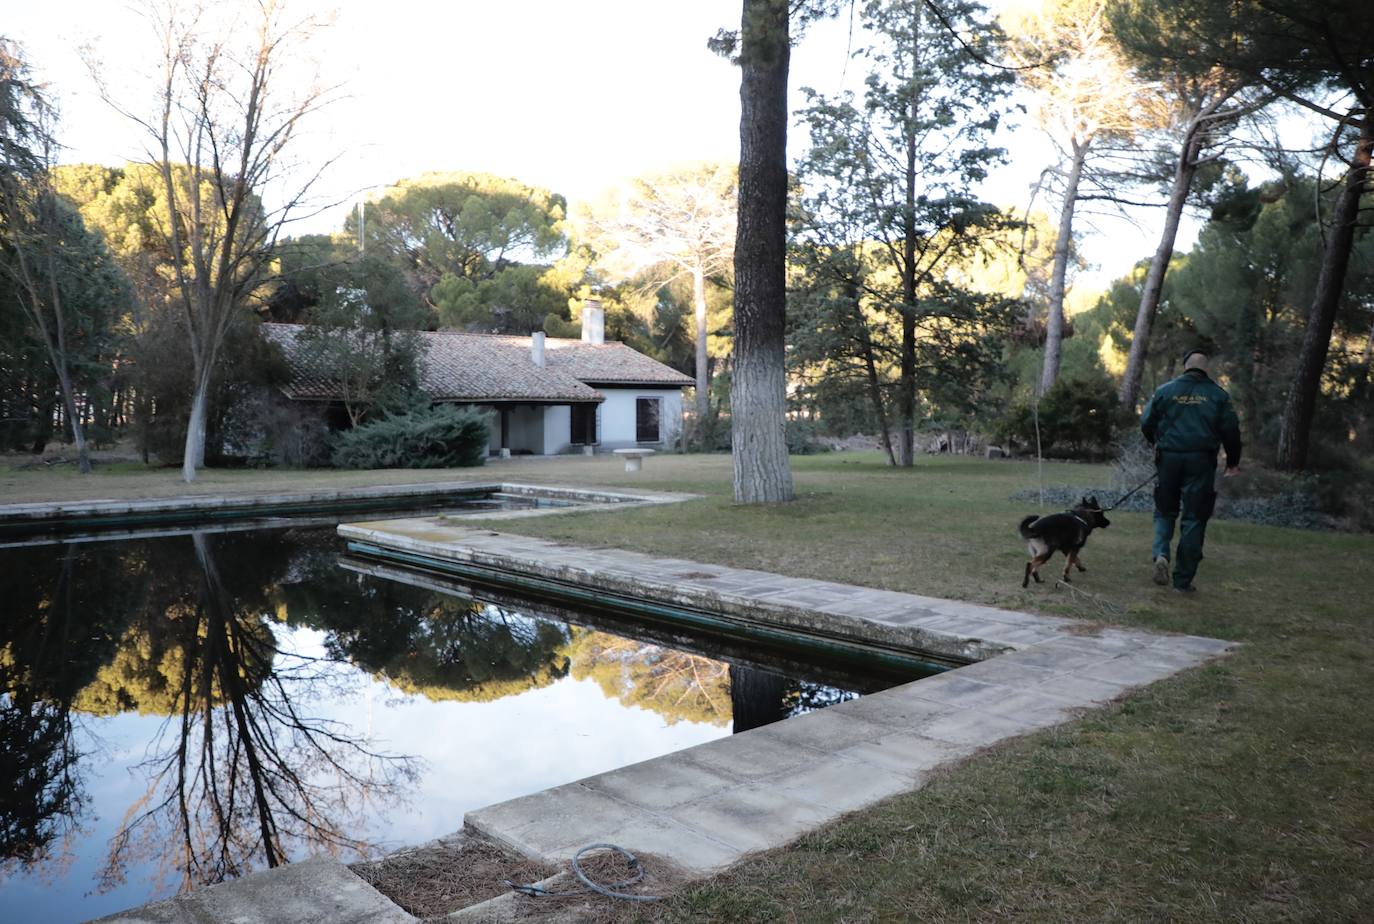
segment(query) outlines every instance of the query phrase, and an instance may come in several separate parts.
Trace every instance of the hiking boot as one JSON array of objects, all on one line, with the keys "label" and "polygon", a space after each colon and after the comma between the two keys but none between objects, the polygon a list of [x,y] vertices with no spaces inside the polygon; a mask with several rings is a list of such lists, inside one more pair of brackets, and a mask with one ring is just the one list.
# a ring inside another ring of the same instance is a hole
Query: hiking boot
[{"label": "hiking boot", "polygon": [[1187,594],[1192,594],[1196,592],[1196,589],[1192,584],[1181,586],[1174,586],[1172,590],[1176,593]]},{"label": "hiking boot", "polygon": [[1165,556],[1159,556],[1155,558],[1153,566],[1153,582],[1158,585],[1165,586],[1169,584],[1170,576],[1170,562]]}]

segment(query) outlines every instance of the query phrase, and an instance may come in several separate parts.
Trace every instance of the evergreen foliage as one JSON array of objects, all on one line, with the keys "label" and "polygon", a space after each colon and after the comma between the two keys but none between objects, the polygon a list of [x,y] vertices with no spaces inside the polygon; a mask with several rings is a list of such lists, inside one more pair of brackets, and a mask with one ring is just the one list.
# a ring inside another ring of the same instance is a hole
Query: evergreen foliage
[{"label": "evergreen foliage", "polygon": [[561,195],[513,179],[472,172],[439,172],[401,180],[364,207],[360,229],[357,215],[347,218],[344,229],[370,253],[380,254],[406,276],[410,290],[436,310],[443,324],[480,332],[526,334],[538,328],[548,313],[566,314],[568,292],[560,291],[558,275],[544,262],[565,255],[568,246],[562,229],[567,205]]},{"label": "evergreen foliage", "polygon": [[484,464],[490,438],[490,422],[485,414],[466,407],[443,404],[426,407],[417,406],[337,434],[331,458],[335,467],[352,469],[469,467]]},{"label": "evergreen foliage", "polygon": [[[991,141],[1005,108],[1010,76],[979,63],[925,5],[904,0],[874,0],[862,7],[873,28],[873,43],[858,56],[872,63],[862,96],[826,97],[808,89],[809,107],[802,113],[810,131],[811,151],[799,167],[803,188],[796,254],[805,279],[793,303],[791,360],[821,390],[848,379],[852,394],[860,381],[893,463],[912,464],[914,433],[932,391],[943,386],[945,396],[977,393],[987,367],[1001,360],[1000,334],[1009,328],[1008,300],[969,293],[954,271],[959,262],[971,260],[1012,223],[1005,214],[974,196],[973,189],[1006,154]],[[991,51],[1001,38],[977,3],[959,3],[946,7],[947,19],[980,35],[979,46]]]},{"label": "evergreen foliage", "polygon": [[1040,400],[1037,408],[1032,400],[1022,401],[1014,405],[998,423],[996,435],[999,440],[1034,450],[1037,444],[1037,416],[1040,452],[1046,456],[1103,458],[1109,453],[1114,435],[1119,403],[1113,382],[1105,374],[1078,379],[1060,378]]}]

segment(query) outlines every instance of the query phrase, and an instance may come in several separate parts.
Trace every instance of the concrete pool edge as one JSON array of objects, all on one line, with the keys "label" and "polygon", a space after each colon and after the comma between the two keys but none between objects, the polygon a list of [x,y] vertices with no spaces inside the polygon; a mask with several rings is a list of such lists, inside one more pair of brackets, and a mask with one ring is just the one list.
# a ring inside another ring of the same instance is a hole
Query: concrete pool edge
[{"label": "concrete pool edge", "polygon": [[630,589],[661,599],[717,607],[748,619],[767,619],[812,630],[822,626],[890,644],[900,638],[974,663],[798,717],[466,813],[463,829],[549,863],[565,862],[586,843],[608,842],[667,857],[694,875],[707,876],[754,851],[784,845],[807,831],[898,793],[919,789],[933,774],[993,745],[1058,724],[1135,690],[1228,653],[1236,644],[1197,636],[1155,634],[932,598],[619,551],[575,547],[545,540],[418,520],[340,526],[339,533],[352,542],[517,573],[553,576],[573,584]]},{"label": "concrete pool edge", "polygon": [[[891,796],[920,789],[934,776],[988,747],[1059,724],[1138,689],[1226,654],[1236,644],[1202,637],[1085,626],[1080,622],[932,598],[612,550],[583,548],[426,517],[341,525],[338,533],[353,542],[516,573],[552,576],[572,584],[644,590],[684,604],[719,607],[780,625],[847,633],[852,637],[940,646],[971,664],[808,714],[468,812],[455,835],[482,838],[551,864],[565,863],[581,846],[605,841],[671,860],[693,878],[708,876],[753,852],[785,845],[806,832]],[[101,919],[112,924],[173,922],[223,919],[247,895],[264,897],[255,907],[264,923],[305,920],[290,913],[270,914],[268,896],[300,888],[288,872],[306,864],[295,864]],[[312,874],[337,883],[350,904],[321,906],[315,920],[390,924],[414,920],[337,862],[310,861]],[[522,920],[522,900],[509,895],[448,915],[451,920]]]},{"label": "concrete pool edge", "polygon": [[82,500],[0,505],[0,540],[41,535],[56,535],[94,530],[112,532],[125,527],[153,527],[314,514],[345,513],[382,513],[388,507],[420,506],[494,494],[507,494],[528,499],[583,502],[579,505],[453,514],[465,518],[517,518],[548,515],[613,505],[622,508],[681,502],[697,496],[688,494],[537,484],[491,479],[265,493],[186,495],[158,498]]}]

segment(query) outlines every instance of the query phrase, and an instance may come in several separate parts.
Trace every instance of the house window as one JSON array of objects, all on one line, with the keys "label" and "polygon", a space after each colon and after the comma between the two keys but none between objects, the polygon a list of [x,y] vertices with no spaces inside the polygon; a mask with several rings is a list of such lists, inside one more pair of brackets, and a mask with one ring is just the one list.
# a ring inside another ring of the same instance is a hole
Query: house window
[{"label": "house window", "polygon": [[597,406],[592,404],[573,404],[571,408],[571,421],[570,442],[574,445],[593,445],[597,443]]},{"label": "house window", "polygon": [[636,441],[642,443],[655,443],[660,442],[661,398],[636,398]]}]

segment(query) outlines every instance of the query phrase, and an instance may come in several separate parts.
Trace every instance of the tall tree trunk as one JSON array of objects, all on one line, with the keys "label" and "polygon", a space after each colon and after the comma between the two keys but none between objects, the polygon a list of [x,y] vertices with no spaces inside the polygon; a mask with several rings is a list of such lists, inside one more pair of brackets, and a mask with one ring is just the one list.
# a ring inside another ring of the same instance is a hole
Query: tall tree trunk
[{"label": "tall tree trunk", "polygon": [[1361,121],[1359,138],[1335,213],[1309,315],[1294,382],[1289,392],[1281,424],[1275,463],[1281,469],[1300,470],[1306,467],[1315,405],[1352,249],[1359,216],[1361,198],[1368,185],[1374,141],[1374,114],[1366,110]]},{"label": "tall tree trunk", "polygon": [[83,474],[90,474],[92,470],[88,448],[81,419],[75,404],[72,386],[66,367],[64,359],[57,368],[63,403],[73,436],[74,444],[77,454],[79,472]]},{"label": "tall tree trunk", "polygon": [[915,446],[916,383],[915,378],[915,319],[913,307],[903,305],[902,316],[902,341],[898,407],[900,420],[897,463],[904,468],[914,466]]},{"label": "tall tree trunk", "polygon": [[1049,299],[1044,360],[1040,390],[1041,394],[1046,393],[1058,378],[1061,363],[1064,320],[1064,304],[1068,258],[1072,237],[1073,218],[1083,165],[1091,144],[1091,138],[1080,142],[1075,138],[1071,143],[1072,147],[1071,169],[1067,177],[1054,253]]},{"label": "tall tree trunk", "polygon": [[900,418],[898,464],[904,467],[913,467],[915,454],[916,376],[916,266],[917,231],[915,221],[917,170],[916,158],[918,143],[915,131],[920,100],[914,89],[914,81],[919,69],[919,36],[921,11],[918,6],[912,17],[911,60],[913,89],[907,101],[907,124],[904,131],[905,159],[904,190],[904,210],[902,218],[902,264],[901,269],[902,303],[901,307],[902,329],[898,406]]},{"label": "tall tree trunk", "polygon": [[1201,147],[1201,113],[1190,122],[1183,142],[1170,193],[1163,232],[1146,277],[1136,320],[1125,372],[1119,390],[1121,408],[1134,411],[1138,398],[1152,329],[1162,291],[1163,282],[1171,259],[1183,209],[1197,171]]},{"label": "tall tree trunk", "polygon": [[203,466],[206,447],[208,395],[211,376],[208,364],[204,370],[197,370],[183,457],[182,475],[184,482],[190,483],[195,480],[197,469]]},{"label": "tall tree trunk", "polygon": [[870,332],[867,326],[861,320],[859,326],[863,356],[869,393],[879,425],[882,445],[890,464],[895,467],[897,463],[887,415],[882,396]]},{"label": "tall tree trunk", "polygon": [[35,432],[31,449],[34,455],[42,454],[52,433],[53,427],[52,423],[55,403],[50,391],[37,391],[43,387],[40,381],[35,387],[38,394],[44,395],[36,400]]},{"label": "tall tree trunk", "polygon": [[785,436],[785,250],[787,91],[789,52],[789,0],[743,0],[741,62],[741,109],[738,220],[734,260],[736,281],[734,297],[735,357],[731,386],[734,497],[739,503],[787,502],[794,497]]},{"label": "tall tree trunk", "polygon": [[19,276],[21,299],[27,299],[26,311],[40,334],[59,385],[61,405],[65,412],[66,423],[70,426],[78,458],[78,466],[81,474],[90,474],[91,468],[81,418],[76,409],[73,390],[67,361],[65,315],[58,280],[57,252],[59,233],[54,211],[55,204],[51,193],[47,193],[36,203],[43,250],[42,256],[47,265],[47,306],[52,314],[52,330],[45,319],[44,300],[39,294],[39,285],[26,257],[25,244],[16,240],[13,250],[20,268]]},{"label": "tall tree trunk", "polygon": [[707,309],[704,267],[699,263],[693,268],[693,290],[696,327],[695,354],[697,441],[699,451],[706,452],[709,435],[707,428],[709,400],[710,373],[707,346]]}]

